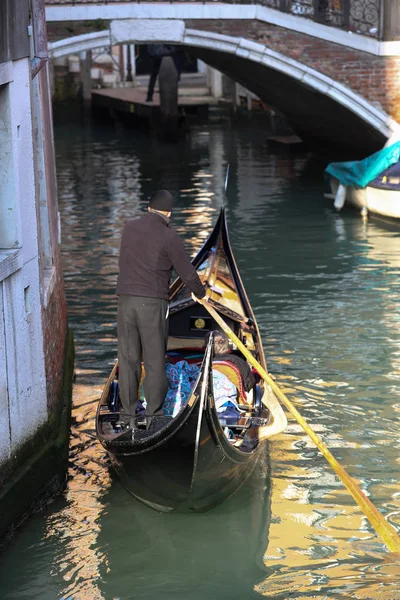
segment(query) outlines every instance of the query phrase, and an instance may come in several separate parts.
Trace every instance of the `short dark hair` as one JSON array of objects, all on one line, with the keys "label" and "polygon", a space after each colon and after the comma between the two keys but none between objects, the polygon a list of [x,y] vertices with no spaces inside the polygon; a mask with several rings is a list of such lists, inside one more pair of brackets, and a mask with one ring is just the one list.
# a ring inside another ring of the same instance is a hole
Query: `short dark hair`
[{"label": "short dark hair", "polygon": [[217,330],[206,333],[205,342],[207,346],[211,335],[213,335],[213,344],[214,354],[218,355],[223,354],[229,352],[229,338],[224,332]]}]

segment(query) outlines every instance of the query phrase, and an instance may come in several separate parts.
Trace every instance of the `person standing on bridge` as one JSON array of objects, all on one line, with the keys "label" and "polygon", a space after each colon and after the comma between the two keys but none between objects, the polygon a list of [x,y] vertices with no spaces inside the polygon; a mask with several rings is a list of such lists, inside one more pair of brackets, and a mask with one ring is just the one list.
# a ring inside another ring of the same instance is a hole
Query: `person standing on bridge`
[{"label": "person standing on bridge", "polygon": [[[147,405],[145,416],[150,417],[163,414],[162,407],[168,388],[168,383],[165,368],[165,355],[167,347],[169,306],[168,305],[170,276],[173,268],[196,298],[205,298],[206,291],[185,250],[184,245],[178,234],[169,225],[173,200],[172,196],[167,190],[160,190],[152,196],[148,206],[148,213],[143,217],[131,220],[125,224],[122,235],[119,262],[119,273],[116,292],[118,296],[117,330],[118,335],[119,388],[122,407],[120,414],[120,426],[135,425],[135,416],[138,403],[138,394],[141,375],[141,364],[143,359],[145,372],[144,391]],[[147,419],[147,427],[151,424],[151,419]]]},{"label": "person standing on bridge", "polygon": [[183,53],[181,49],[175,45],[163,44],[149,44],[147,47],[147,51],[151,59],[152,63],[147,93],[146,102],[152,102],[155,84],[158,76],[163,58],[167,56],[171,56],[174,62],[177,72],[179,81],[183,65]]}]

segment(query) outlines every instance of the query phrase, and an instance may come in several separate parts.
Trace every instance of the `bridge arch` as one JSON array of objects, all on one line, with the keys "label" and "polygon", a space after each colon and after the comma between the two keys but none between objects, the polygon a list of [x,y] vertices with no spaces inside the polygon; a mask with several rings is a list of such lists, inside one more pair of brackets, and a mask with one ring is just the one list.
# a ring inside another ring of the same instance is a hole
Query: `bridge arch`
[{"label": "bridge arch", "polygon": [[283,115],[302,138],[329,145],[352,146],[362,148],[364,153],[379,149],[391,136],[396,135],[400,127],[382,108],[376,106],[349,87],[297,60],[276,51],[263,44],[241,37],[225,35],[211,31],[188,28],[183,20],[160,20],[127,19],[111,21],[109,30],[72,37],[49,44],[50,57],[59,57],[116,44],[160,42],[182,44],[198,57],[242,84]]}]

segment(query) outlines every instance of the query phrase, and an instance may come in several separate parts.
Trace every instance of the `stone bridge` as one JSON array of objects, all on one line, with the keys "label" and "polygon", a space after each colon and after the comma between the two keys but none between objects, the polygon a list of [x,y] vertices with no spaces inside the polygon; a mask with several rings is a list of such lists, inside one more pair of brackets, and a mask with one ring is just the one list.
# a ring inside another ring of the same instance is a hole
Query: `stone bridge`
[{"label": "stone bridge", "polygon": [[381,147],[390,137],[398,135],[400,118],[400,10],[398,0],[264,0],[263,4],[175,2],[169,3],[155,2],[151,3],[80,1],[47,0],[46,15],[51,40],[51,55],[59,56],[107,45],[132,43],[163,42],[182,44],[194,55],[252,91],[284,117],[303,139],[327,145],[353,146],[362,150],[364,155]]}]

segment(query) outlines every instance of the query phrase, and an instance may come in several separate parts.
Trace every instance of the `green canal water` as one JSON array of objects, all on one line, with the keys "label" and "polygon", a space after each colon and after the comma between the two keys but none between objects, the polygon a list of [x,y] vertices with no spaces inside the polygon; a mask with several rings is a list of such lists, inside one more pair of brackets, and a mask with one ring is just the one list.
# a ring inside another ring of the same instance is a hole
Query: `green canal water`
[{"label": "green canal water", "polygon": [[96,403],[116,355],[116,304],[115,289],[120,233],[125,220],[143,210],[153,189],[169,188],[177,198],[172,223],[185,239],[190,254],[196,253],[216,220],[223,198],[223,183],[227,162],[231,167],[226,206],[232,247],[259,324],[269,367],[285,392],[392,525],[400,530],[399,436],[400,414],[400,227],[362,221],[357,211],[336,214],[324,196],[323,160],[309,152],[269,148],[261,126],[209,126],[192,130],[190,137],[176,146],[167,146],[139,132],[69,124],[55,128],[64,269],[70,323],[76,340],[76,376],[68,480],[64,494],[24,524],[0,561],[0,600],[207,600],[243,600],[255,598],[336,600],[341,598],[400,600],[400,569],[397,557],[388,553],[327,463],[291,417],[287,431],[272,441],[264,464],[235,496],[209,513],[196,515],[160,515],[131,498],[113,476],[105,453],[95,438],[94,421]]}]

